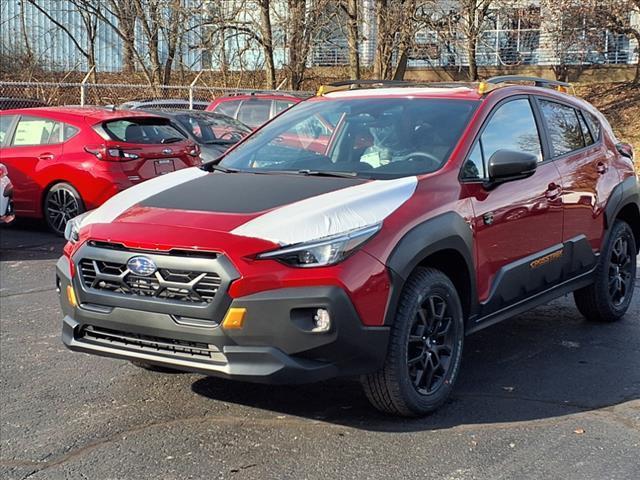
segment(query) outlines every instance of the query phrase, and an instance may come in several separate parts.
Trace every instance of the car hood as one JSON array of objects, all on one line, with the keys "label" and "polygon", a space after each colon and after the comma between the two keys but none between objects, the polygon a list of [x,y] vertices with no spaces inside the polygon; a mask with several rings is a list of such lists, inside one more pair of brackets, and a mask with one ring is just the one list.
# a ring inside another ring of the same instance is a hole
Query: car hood
[{"label": "car hood", "polygon": [[[118,194],[83,218],[80,225],[82,229],[92,225],[106,237],[110,230],[118,230],[119,234],[130,234],[139,224],[148,238],[159,227],[180,228],[185,235],[197,235],[204,231],[262,240],[279,245],[288,245],[313,240],[380,223],[413,195],[417,182],[416,177],[407,177],[391,180],[369,180],[354,178],[319,177],[302,175],[207,172],[199,168],[188,168],[147,181]],[[149,229],[149,225],[155,225],[156,229]]]}]

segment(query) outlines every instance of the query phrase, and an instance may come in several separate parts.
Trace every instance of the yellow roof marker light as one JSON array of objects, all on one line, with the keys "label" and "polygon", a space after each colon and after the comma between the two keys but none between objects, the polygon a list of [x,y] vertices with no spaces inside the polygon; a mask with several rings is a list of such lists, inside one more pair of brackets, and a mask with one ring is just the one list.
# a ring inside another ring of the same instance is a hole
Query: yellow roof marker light
[{"label": "yellow roof marker light", "polygon": [[222,327],[227,330],[236,329],[242,329],[246,312],[246,308],[230,308],[227,313],[222,323]]}]

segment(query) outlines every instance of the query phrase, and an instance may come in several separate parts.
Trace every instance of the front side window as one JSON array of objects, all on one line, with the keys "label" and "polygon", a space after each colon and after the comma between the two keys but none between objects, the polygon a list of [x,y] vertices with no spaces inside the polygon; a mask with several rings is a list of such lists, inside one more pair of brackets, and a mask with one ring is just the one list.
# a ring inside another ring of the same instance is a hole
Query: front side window
[{"label": "front side window", "polygon": [[571,107],[561,104],[545,100],[540,100],[540,106],[549,131],[549,138],[553,150],[554,158],[582,148],[585,146],[582,129],[579,122],[576,110]]},{"label": "front side window", "polygon": [[485,161],[489,160],[494,153],[499,150],[509,150],[533,154],[537,157],[538,161],[542,161],[542,152],[539,133],[529,100],[524,98],[511,101],[498,107],[482,133],[481,138]]},{"label": "front side window", "polygon": [[24,116],[19,121],[17,125],[13,140],[12,145],[17,146],[42,145],[59,143],[61,140],[61,124],[53,120],[38,117]]},{"label": "front side window", "polygon": [[111,140],[119,141],[128,143],[149,144],[164,144],[177,142],[185,139],[184,135],[166,121],[162,119],[154,118],[138,118],[134,119],[122,119],[107,121],[102,126],[104,131]]},{"label": "front side window", "polygon": [[537,126],[529,100],[524,98],[510,101],[498,107],[487,123],[480,137],[472,149],[464,164],[461,175],[464,180],[476,180],[485,179],[487,175],[487,165],[492,155],[499,150],[508,150],[529,153],[537,157],[539,162],[543,159],[539,134]]},{"label": "front side window", "polygon": [[322,172],[346,172],[368,178],[394,178],[432,172],[443,166],[458,142],[478,102],[465,100],[410,98],[352,98],[346,99],[308,101],[286,111],[227,155],[221,162],[223,166],[250,171],[291,171],[308,170]]}]

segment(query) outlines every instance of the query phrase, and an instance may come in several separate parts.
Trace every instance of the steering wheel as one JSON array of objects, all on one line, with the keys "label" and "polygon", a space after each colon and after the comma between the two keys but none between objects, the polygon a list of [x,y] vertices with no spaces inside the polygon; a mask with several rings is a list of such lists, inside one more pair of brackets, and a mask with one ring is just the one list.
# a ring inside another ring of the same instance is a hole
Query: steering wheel
[{"label": "steering wheel", "polygon": [[415,151],[417,152],[412,152],[400,158],[399,161],[417,161],[425,159],[433,164],[433,168],[436,169],[441,165],[442,161],[434,155],[427,152],[419,151]]}]

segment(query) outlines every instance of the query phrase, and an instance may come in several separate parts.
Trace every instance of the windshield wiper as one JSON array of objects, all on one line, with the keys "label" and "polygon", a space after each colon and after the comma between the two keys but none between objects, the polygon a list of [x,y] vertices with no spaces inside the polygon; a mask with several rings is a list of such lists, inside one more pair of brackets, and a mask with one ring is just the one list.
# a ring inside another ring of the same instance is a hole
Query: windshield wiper
[{"label": "windshield wiper", "polygon": [[323,176],[332,177],[353,178],[358,176],[357,172],[333,171],[321,171],[305,169],[301,169],[295,173],[311,176]]},{"label": "windshield wiper", "polygon": [[206,171],[219,171],[225,173],[237,173],[241,171],[239,170],[222,166],[218,164],[214,163],[217,160],[213,160],[213,161],[206,163],[205,163],[199,167]]}]

